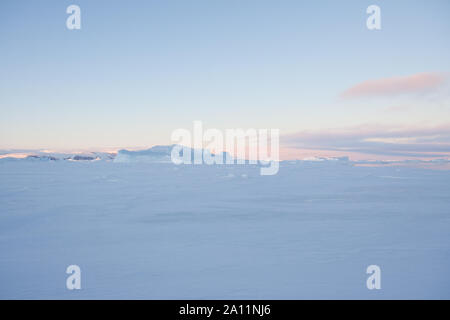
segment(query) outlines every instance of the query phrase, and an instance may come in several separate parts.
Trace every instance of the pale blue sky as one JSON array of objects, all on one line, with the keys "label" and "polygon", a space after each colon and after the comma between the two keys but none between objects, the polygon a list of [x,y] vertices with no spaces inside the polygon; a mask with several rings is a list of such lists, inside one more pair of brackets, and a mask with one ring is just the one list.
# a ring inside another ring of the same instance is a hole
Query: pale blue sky
[{"label": "pale blue sky", "polygon": [[[142,147],[157,144],[170,144],[170,133],[177,128],[192,128],[192,120],[202,120],[207,128],[279,128],[282,134],[290,134],[308,129],[321,130],[370,123],[388,125],[442,124],[450,121],[450,109],[447,87],[426,94],[351,100],[342,100],[339,96],[345,90],[367,80],[409,76],[421,73],[450,73],[450,1],[392,1],[370,0],[317,1],[217,0],[103,1],[96,0],[46,1],[1,0],[0,8],[0,148],[33,148],[52,149]],[[382,30],[372,32],[366,28],[366,9],[371,3],[381,6]],[[74,3],[81,7],[82,30],[66,30],[66,7]]]}]

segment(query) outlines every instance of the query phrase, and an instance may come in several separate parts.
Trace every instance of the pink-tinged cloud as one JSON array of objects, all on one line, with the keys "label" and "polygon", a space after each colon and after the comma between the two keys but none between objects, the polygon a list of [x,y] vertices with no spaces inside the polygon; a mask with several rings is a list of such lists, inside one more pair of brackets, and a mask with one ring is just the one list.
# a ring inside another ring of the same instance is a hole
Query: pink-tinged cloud
[{"label": "pink-tinged cloud", "polygon": [[396,77],[373,80],[369,80],[356,85],[348,89],[341,94],[342,98],[373,97],[374,96],[392,96],[401,94],[422,93],[435,89],[442,85],[448,77],[442,73],[419,73],[413,75],[401,77]]}]

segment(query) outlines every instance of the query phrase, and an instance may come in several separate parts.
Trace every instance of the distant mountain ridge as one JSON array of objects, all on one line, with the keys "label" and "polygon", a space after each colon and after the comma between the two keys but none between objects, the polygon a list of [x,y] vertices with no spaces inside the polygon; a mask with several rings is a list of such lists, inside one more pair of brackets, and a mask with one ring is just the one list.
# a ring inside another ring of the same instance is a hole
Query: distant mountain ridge
[{"label": "distant mountain ridge", "polygon": [[[172,148],[178,145],[174,144],[172,145],[158,145],[147,149],[139,150],[130,150],[124,149],[120,150],[116,153],[112,152],[92,152],[62,153],[42,151],[24,150],[0,150],[0,162],[13,162],[17,161],[38,162],[53,162],[62,161],[85,162],[102,161],[118,163],[172,163],[171,156]],[[307,163],[320,165],[320,163],[358,165],[415,165],[419,164],[434,165],[446,165],[450,164],[450,159],[443,158],[426,160],[413,159],[397,160],[352,160],[345,156],[340,157],[312,157],[304,159],[292,160],[281,160],[280,163],[284,165],[309,164]],[[223,152],[214,156],[223,156],[224,164],[227,156],[231,157],[229,153]],[[194,160],[194,149],[186,147],[191,153],[191,160]],[[201,149],[201,154],[208,149]],[[181,150],[180,157],[183,155]]]},{"label": "distant mountain ridge", "polygon": [[81,153],[72,154],[68,153],[62,153],[40,152],[30,152],[30,154],[19,154],[13,153],[0,155],[0,161],[86,161],[113,160],[116,154],[114,153],[95,152]]}]

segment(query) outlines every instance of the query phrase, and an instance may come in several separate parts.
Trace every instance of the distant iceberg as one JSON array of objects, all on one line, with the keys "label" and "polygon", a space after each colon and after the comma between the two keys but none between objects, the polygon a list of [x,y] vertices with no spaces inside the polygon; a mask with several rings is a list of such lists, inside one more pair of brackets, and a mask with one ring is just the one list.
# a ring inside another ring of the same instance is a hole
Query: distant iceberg
[{"label": "distant iceberg", "polygon": [[113,161],[117,163],[140,162],[163,163],[171,163],[171,151],[173,146],[155,146],[149,149],[137,151],[121,150],[119,151]]},{"label": "distant iceberg", "polygon": [[[180,157],[184,156],[183,155],[183,151],[189,152],[191,155],[191,160],[193,163],[195,151],[200,152],[203,158],[206,152],[210,152],[209,150],[203,149],[195,149],[187,147],[180,146],[175,144],[173,145],[163,145],[155,146],[149,149],[144,150],[132,151],[126,150],[124,149],[119,151],[114,159],[115,164],[116,163],[172,163],[171,153],[174,147],[179,146],[180,148]],[[214,155],[218,157],[223,157],[224,164],[228,156],[232,159],[228,152],[224,152]]]}]

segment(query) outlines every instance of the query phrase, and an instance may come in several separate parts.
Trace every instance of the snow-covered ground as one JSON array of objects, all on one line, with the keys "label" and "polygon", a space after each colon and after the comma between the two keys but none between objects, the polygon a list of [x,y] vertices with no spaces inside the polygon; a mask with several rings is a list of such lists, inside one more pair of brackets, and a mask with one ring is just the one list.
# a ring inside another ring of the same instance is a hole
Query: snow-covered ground
[{"label": "snow-covered ground", "polygon": [[[214,299],[267,299],[346,298],[366,299],[393,298],[450,298],[450,171],[399,167],[356,167],[345,161],[332,161],[284,163],[276,176],[259,176],[259,168],[248,166],[178,166],[161,163],[134,163],[54,161],[2,161],[0,165],[0,298],[48,298],[75,299],[79,298]],[[66,290],[66,267],[73,264],[80,265],[82,273],[82,290]],[[381,266],[381,290],[367,290],[366,285],[366,267],[373,264]]]}]

